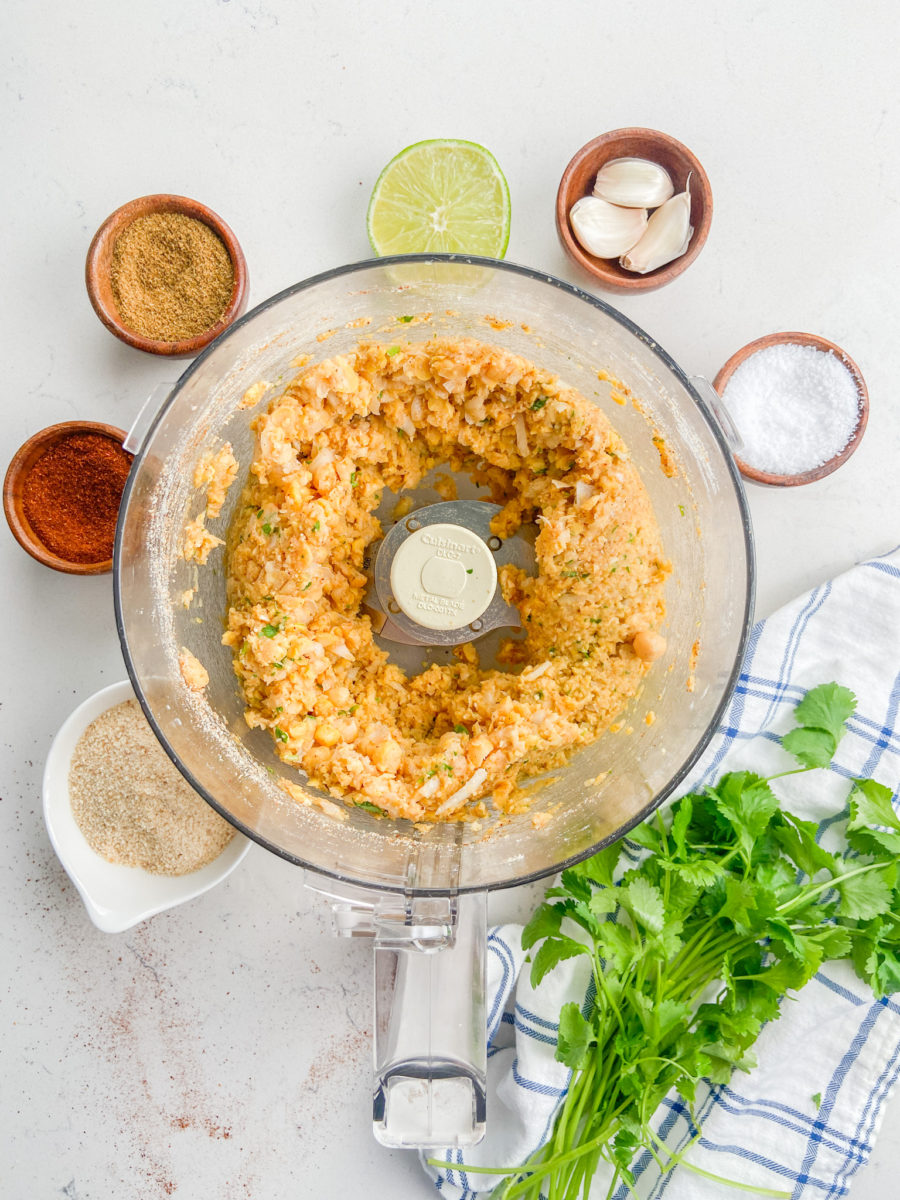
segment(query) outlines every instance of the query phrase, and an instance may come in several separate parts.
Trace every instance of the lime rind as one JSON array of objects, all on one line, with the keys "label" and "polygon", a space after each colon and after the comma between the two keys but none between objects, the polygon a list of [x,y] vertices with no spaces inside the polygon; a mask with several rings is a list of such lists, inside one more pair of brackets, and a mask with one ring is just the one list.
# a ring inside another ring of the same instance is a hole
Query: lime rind
[{"label": "lime rind", "polygon": [[494,156],[478,143],[456,139],[430,139],[411,144],[392,158],[379,175],[371,196],[367,216],[367,231],[373,250],[379,256],[409,253],[457,253],[502,258],[506,251],[510,232],[510,201],[507,181]]}]

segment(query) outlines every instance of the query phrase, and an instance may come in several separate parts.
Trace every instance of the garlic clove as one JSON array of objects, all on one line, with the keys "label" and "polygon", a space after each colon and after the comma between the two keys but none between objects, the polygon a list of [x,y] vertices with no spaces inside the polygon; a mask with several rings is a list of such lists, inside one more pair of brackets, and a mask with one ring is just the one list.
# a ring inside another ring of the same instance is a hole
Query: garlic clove
[{"label": "garlic clove", "polygon": [[690,203],[689,180],[685,192],[672,197],[653,213],[639,242],[618,259],[624,269],[640,274],[646,274],[681,256],[687,250],[694,231],[690,223]]},{"label": "garlic clove", "polygon": [[615,258],[627,252],[641,239],[648,224],[646,209],[620,207],[589,195],[578,200],[569,211],[569,219],[578,242],[590,254],[596,257],[610,259]]},{"label": "garlic clove", "polygon": [[605,163],[598,173],[592,194],[613,204],[631,207],[655,208],[665,203],[674,193],[674,185],[668,172],[656,162],[638,158],[618,158]]}]

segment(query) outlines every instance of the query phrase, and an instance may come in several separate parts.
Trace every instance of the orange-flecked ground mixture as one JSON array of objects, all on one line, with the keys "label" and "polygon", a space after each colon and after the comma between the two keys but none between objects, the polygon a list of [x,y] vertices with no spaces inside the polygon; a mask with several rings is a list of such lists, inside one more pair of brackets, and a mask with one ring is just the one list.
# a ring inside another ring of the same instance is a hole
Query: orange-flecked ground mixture
[{"label": "orange-flecked ground mixture", "polygon": [[[596,739],[635,693],[651,660],[663,652],[664,586],[668,570],[650,501],[626,447],[598,407],[519,356],[475,340],[433,340],[401,347],[377,344],[304,368],[256,423],[257,443],[249,481],[229,537],[227,642],[246,699],[249,724],[271,730],[280,757],[306,772],[312,784],[349,803],[416,821],[453,820],[519,810],[528,803],[518,785]],[[376,643],[369,618],[359,611],[367,583],[363,567],[365,548],[382,533],[375,511],[385,488],[399,494],[439,464],[472,477],[502,509],[493,530],[506,537],[525,522],[537,522],[536,577],[506,566],[500,572],[503,595],[520,613],[526,638],[505,643],[498,669],[481,669],[476,642],[458,648],[455,662],[408,677]]]}]

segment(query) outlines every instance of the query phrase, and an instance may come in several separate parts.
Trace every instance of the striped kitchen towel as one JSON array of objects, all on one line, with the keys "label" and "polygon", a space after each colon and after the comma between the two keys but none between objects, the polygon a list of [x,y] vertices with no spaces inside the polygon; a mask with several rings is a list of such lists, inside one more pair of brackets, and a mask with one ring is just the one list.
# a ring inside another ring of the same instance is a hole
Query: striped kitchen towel
[{"label": "striped kitchen towel", "polygon": [[[703,1133],[689,1153],[696,1166],[745,1184],[788,1191],[795,1200],[842,1197],[871,1151],[883,1109],[900,1070],[900,996],[875,1001],[847,963],[829,963],[795,998],[782,1004],[782,1017],[764,1028],[756,1047],[760,1065],[750,1074],[736,1072],[727,1086],[709,1086],[697,1097],[696,1114]],[[777,790],[786,808],[807,819],[830,824],[844,807],[851,777],[871,776],[898,792],[900,771],[900,548],[887,555],[861,564],[798,599],[754,627],[740,680],[722,723],[683,791],[694,790],[730,771],[746,769],[770,775],[786,766],[778,737],[793,726],[792,709],[810,687],[834,680],[853,689],[859,702],[831,769],[779,779]],[[486,1196],[499,1179],[477,1172],[477,1164],[521,1164],[548,1136],[570,1072],[554,1059],[558,1013],[567,1000],[584,1000],[588,971],[585,959],[563,962],[536,988],[531,988],[520,942],[521,926],[494,928],[489,937],[489,1082],[488,1135],[480,1145],[465,1151],[450,1150],[434,1157],[467,1165],[452,1171],[427,1169],[442,1197],[465,1200]],[[636,1162],[636,1195],[643,1200],[721,1200],[726,1189],[677,1167],[663,1176],[647,1154]],[[673,1152],[682,1149],[698,1134],[686,1106],[672,1093],[657,1113],[656,1128]],[[601,1163],[591,1195],[605,1198],[609,1180]],[[628,1200],[627,1188],[620,1184],[612,1200]]]}]

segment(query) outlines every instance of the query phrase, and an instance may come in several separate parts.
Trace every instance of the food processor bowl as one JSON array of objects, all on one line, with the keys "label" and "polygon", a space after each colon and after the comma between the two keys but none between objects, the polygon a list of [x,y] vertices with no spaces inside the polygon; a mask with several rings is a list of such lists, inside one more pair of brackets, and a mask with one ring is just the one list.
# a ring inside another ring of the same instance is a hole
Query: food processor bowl
[{"label": "food processor bowl", "polygon": [[[320,885],[340,898],[344,932],[372,932],[383,916],[403,941],[422,928],[421,946],[452,947],[466,896],[550,875],[624,834],[678,787],[714,731],[738,674],[751,619],[754,570],[749,519],[742,487],[722,429],[697,387],[652,338],[604,302],[553,277],[504,262],[437,255],[379,259],[339,268],[289,288],[238,320],[191,364],[162,403],[126,445],[137,454],[122,503],[115,552],[116,617],[127,668],[145,713],[175,765],[220,814],[269,850],[326,878]],[[297,804],[279,785],[280,778],[305,784],[304,777],[277,757],[268,732],[248,727],[229,648],[221,644],[225,614],[225,565],[219,549],[200,568],[180,557],[184,525],[205,507],[192,479],[200,455],[230,441],[240,467],[220,516],[208,523],[212,533],[225,537],[253,456],[252,418],[292,379],[300,355],[315,361],[349,352],[363,337],[397,343],[434,337],[477,338],[521,354],[598,404],[624,439],[652,500],[672,574],[666,588],[668,647],[613,728],[544,781],[534,803],[540,822],[529,813],[478,822],[417,826],[348,807],[341,821],[312,804]],[[193,652],[210,674],[202,693],[187,687],[178,668],[182,647]],[[255,406],[240,401],[259,380],[271,385]],[[381,971],[385,994],[395,995],[398,974]],[[442,1132],[419,1144],[448,1144]],[[468,985],[475,994],[481,986],[477,970]],[[189,608],[181,599],[196,588]]]}]

